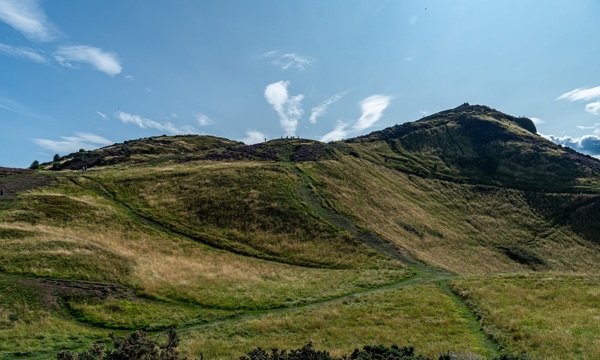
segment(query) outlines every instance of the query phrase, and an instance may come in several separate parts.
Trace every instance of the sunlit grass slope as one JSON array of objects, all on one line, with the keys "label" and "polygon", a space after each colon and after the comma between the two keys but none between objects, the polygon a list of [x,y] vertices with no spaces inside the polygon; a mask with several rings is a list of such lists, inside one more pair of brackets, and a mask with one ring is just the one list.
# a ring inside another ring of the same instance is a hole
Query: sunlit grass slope
[{"label": "sunlit grass slope", "polygon": [[[312,213],[309,207],[298,200],[294,190],[299,184],[286,165],[280,169],[252,163],[226,164],[199,163],[164,167],[137,167],[57,174],[52,185],[18,193],[0,213],[0,271],[13,275],[3,279],[2,322],[0,337],[5,339],[4,354],[15,354],[23,349],[37,355],[43,348],[44,339],[54,343],[49,349],[65,346],[70,332],[81,333],[81,342],[73,337],[73,347],[81,346],[95,336],[101,338],[97,329],[136,329],[142,327],[153,329],[204,323],[252,311],[295,306],[321,301],[400,281],[408,275],[407,270],[396,261],[383,257]],[[248,200],[236,201],[242,192],[254,199],[250,213],[241,227],[237,228],[239,211],[248,210]],[[199,214],[211,206],[197,207],[195,201],[213,201],[214,212],[206,224],[201,224]],[[98,294],[106,282],[118,284],[131,291],[121,293]],[[30,302],[14,298],[8,288],[22,289],[33,294]],[[250,168],[257,180],[236,183],[235,178]],[[68,283],[50,284],[42,279],[68,279]],[[78,322],[94,326],[84,331],[77,330]],[[194,186],[206,180],[210,183],[203,188]],[[170,205],[179,199],[184,207]],[[39,312],[31,315],[30,305]],[[281,190],[270,195],[269,188]]]},{"label": "sunlit grass slope", "polygon": [[273,347],[284,348],[296,348],[311,341],[316,348],[327,349],[336,355],[349,354],[360,344],[401,344],[405,346],[415,346],[419,352],[433,356],[450,350],[458,354],[469,355],[490,355],[489,350],[474,334],[452,300],[434,285],[413,286],[358,296],[330,303],[324,306],[283,313],[273,313],[233,323],[227,322],[213,326],[208,326],[182,333],[184,340],[182,346],[183,352],[191,357],[199,357],[201,353],[208,359],[233,359],[254,348],[258,344],[267,350]]},{"label": "sunlit grass slope", "polygon": [[143,216],[169,229],[196,239],[200,242],[241,254],[293,264],[317,267],[340,268],[364,268],[397,267],[397,263],[383,257],[358,241],[347,232],[334,226],[321,217],[308,201],[299,195],[300,190],[308,187],[294,168],[283,163],[257,162],[200,162],[157,168],[137,167],[109,170],[98,173],[89,173],[89,178],[105,185],[117,201],[124,203]]}]

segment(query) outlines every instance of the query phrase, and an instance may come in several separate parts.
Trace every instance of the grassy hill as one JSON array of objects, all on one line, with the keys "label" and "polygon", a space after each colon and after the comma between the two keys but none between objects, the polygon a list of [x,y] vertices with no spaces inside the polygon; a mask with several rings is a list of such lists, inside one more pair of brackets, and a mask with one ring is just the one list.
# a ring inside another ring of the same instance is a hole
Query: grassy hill
[{"label": "grassy hill", "polygon": [[[410,345],[430,356],[449,350],[467,356],[489,356],[510,352],[546,358],[599,358],[598,323],[586,320],[584,314],[596,315],[595,295],[600,291],[600,184],[600,161],[542,139],[529,119],[513,117],[483,106],[463,106],[347,141],[326,144],[306,139],[278,139],[254,145],[208,136],[154,137],[67,155],[37,171],[0,168],[0,185],[8,190],[0,205],[0,358],[49,358],[63,348],[76,350],[88,346],[111,331],[125,332],[143,327],[153,332],[175,325],[184,339],[181,348],[190,357],[233,358],[257,346],[298,347],[310,341],[339,355],[360,346],[377,343]],[[510,292],[527,294],[526,300],[513,298]],[[553,341],[544,341],[542,334],[551,334]],[[520,314],[517,322],[506,314]]]}]

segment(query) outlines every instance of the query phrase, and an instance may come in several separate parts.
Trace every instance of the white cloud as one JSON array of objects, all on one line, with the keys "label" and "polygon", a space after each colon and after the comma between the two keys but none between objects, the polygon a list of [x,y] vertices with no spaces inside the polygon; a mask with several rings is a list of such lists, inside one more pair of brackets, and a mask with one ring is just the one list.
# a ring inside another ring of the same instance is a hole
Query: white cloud
[{"label": "white cloud", "polygon": [[106,52],[99,48],[82,45],[78,45],[74,46],[59,46],[57,50],[54,53],[55,59],[64,66],[69,67],[74,67],[70,62],[77,62],[89,64],[98,70],[112,76],[119,74],[122,70],[118,57],[114,54]]},{"label": "white cloud", "polygon": [[571,137],[567,136],[561,137],[557,137],[553,135],[541,135],[549,140],[562,145],[567,146],[578,151],[591,155],[600,155],[600,137],[595,135],[586,135],[576,138]]},{"label": "white cloud", "polygon": [[349,90],[346,90],[335,95],[325,100],[315,107],[312,108],[311,114],[309,119],[310,123],[314,124],[317,122],[317,118],[326,114],[328,107],[334,103],[340,100]]},{"label": "white cloud", "polygon": [[133,81],[135,79],[134,76],[130,75],[125,75],[125,78],[128,80]]},{"label": "white cloud", "polygon": [[302,94],[290,97],[288,94],[287,88],[289,84],[289,81],[281,81],[267,85],[265,89],[264,95],[267,101],[279,115],[280,119],[280,124],[284,131],[284,135],[289,136],[295,136],[296,130],[299,120],[303,114],[301,103],[304,97]]},{"label": "white cloud", "polygon": [[206,115],[202,114],[203,113],[199,113],[196,115],[196,119],[199,125],[202,126],[207,126],[213,124],[214,122],[211,118]]},{"label": "white cloud", "polygon": [[377,94],[378,95],[373,95],[366,98],[359,103],[362,111],[361,117],[356,122],[351,129],[347,129],[347,124],[339,121],[334,129],[320,138],[320,141],[327,142],[340,140],[351,134],[355,134],[372,126],[380,119],[384,111],[389,105],[393,97],[385,95]]},{"label": "white cloud", "polygon": [[46,63],[47,61],[45,57],[38,52],[32,49],[24,47],[14,47],[0,43],[0,53],[4,53],[11,56],[18,58],[23,58],[39,63]]},{"label": "white cloud", "polygon": [[34,143],[41,147],[63,154],[75,152],[81,149],[86,149],[86,150],[98,148],[100,146],[105,146],[113,144],[112,140],[90,133],[75,132],[76,136],[69,136],[61,137],[62,141],[58,141],[43,139],[33,139]]},{"label": "white cloud", "polygon": [[294,53],[282,53],[278,51],[270,51],[263,54],[262,58],[272,59],[270,63],[273,65],[277,66],[284,70],[294,69],[305,70],[306,66],[310,65],[315,61],[308,57],[299,55]]},{"label": "white cloud", "polygon": [[330,132],[324,135],[320,138],[320,141],[324,142],[337,141],[341,140],[347,136],[350,132],[346,129],[348,125],[340,121],[339,120],[335,128]]},{"label": "white cloud", "polygon": [[600,86],[592,88],[584,89],[579,88],[563,94],[558,97],[557,100],[580,101],[588,101],[592,99],[599,98],[600,96]]},{"label": "white cloud", "polygon": [[259,143],[265,141],[266,137],[266,135],[259,131],[253,130],[248,130],[246,134],[247,136],[241,140],[243,142],[248,145]]},{"label": "white cloud", "polygon": [[533,117],[528,118],[533,121],[532,122],[536,125],[545,123],[545,121],[539,118]]},{"label": "white cloud", "polygon": [[97,111],[96,114],[98,114],[101,118],[105,120],[107,119],[107,115],[106,115],[103,113],[99,111]]},{"label": "white cloud", "polygon": [[577,128],[582,129],[588,130],[591,129],[597,129],[593,132],[596,133],[598,133],[600,130],[600,123],[595,123],[594,125],[590,126],[584,126],[578,125]]},{"label": "white cloud", "polygon": [[138,115],[131,114],[120,111],[116,113],[115,112],[114,117],[120,120],[126,124],[133,124],[143,129],[154,129],[166,132],[173,135],[198,133],[197,129],[191,126],[187,125],[179,127],[170,122],[163,123],[153,120],[142,117]]},{"label": "white cloud", "polygon": [[39,1],[35,0],[0,0],[0,20],[17,30],[30,39],[35,41],[48,42],[54,40],[58,32],[52,24],[47,20],[46,16],[39,6]]},{"label": "white cloud", "polygon": [[379,94],[377,95],[369,96],[359,103],[362,111],[362,115],[353,127],[353,130],[357,132],[364,130],[372,126],[380,119],[384,111],[389,105],[393,97]]},{"label": "white cloud", "polygon": [[591,103],[586,105],[585,110],[590,113],[596,115],[600,115],[600,101],[596,101],[598,102]]}]

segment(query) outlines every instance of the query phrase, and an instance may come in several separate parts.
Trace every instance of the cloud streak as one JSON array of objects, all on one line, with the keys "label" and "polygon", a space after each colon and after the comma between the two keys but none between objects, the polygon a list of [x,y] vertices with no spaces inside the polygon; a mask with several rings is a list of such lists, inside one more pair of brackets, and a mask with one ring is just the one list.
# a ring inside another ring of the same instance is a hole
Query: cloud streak
[{"label": "cloud streak", "polygon": [[114,114],[114,117],[126,124],[132,124],[137,126],[142,129],[153,129],[168,133],[173,135],[190,134],[198,133],[197,129],[192,126],[186,125],[179,127],[170,122],[163,123],[153,120],[142,117],[138,115],[123,112],[119,111]]},{"label": "cloud streak", "polygon": [[346,90],[335,95],[325,100],[315,107],[312,108],[310,117],[309,119],[310,123],[315,124],[317,123],[317,118],[322,116],[326,114],[328,107],[338,101],[346,94],[347,94],[348,90]]},{"label": "cloud streak", "polygon": [[39,6],[38,0],[0,0],[0,21],[4,22],[18,31],[31,40],[43,42],[49,42],[55,39],[58,32],[52,24],[47,20],[46,16]]},{"label": "cloud streak", "polygon": [[598,87],[584,89],[578,88],[571,91],[563,94],[558,97],[557,100],[580,101],[588,101],[593,99],[600,98],[600,86],[596,86]]},{"label": "cloud streak", "polygon": [[264,95],[267,101],[279,115],[280,121],[280,125],[284,131],[284,135],[289,136],[295,136],[299,121],[303,114],[301,103],[304,98],[302,94],[290,97],[287,89],[290,83],[289,81],[280,81],[275,83],[270,84],[265,88]]},{"label": "cloud streak", "polygon": [[383,111],[388,107],[393,97],[384,95],[378,94],[366,98],[360,102],[360,106],[362,111],[362,115],[357,122],[353,127],[354,132],[359,132],[371,127],[380,119],[383,114]]},{"label": "cloud streak", "polygon": [[305,56],[299,55],[295,53],[284,53],[277,51],[270,51],[262,55],[262,58],[267,59],[271,59],[270,64],[279,67],[283,70],[296,69],[301,70],[305,70],[307,66],[311,65],[314,61],[313,59]]},{"label": "cloud streak", "polygon": [[585,108],[586,111],[594,115],[600,115],[600,101],[598,101],[596,102],[587,104]]},{"label": "cloud streak", "polygon": [[373,126],[382,116],[384,111],[389,105],[393,98],[392,96],[379,94],[370,96],[359,102],[362,114],[350,129],[348,129],[348,124],[339,121],[334,129],[320,138],[322,142],[336,141],[340,140],[352,134],[356,134]]},{"label": "cloud streak", "polygon": [[0,43],[0,53],[3,53],[12,56],[16,58],[23,58],[39,63],[46,63],[47,59],[42,55],[38,52],[30,48],[24,47],[15,47],[7,45]]},{"label": "cloud streak", "polygon": [[207,126],[212,124],[215,122],[210,117],[204,114],[200,113],[199,112],[196,116],[196,119],[199,125],[202,126]]},{"label": "cloud streak", "polygon": [[598,101],[592,103],[588,103],[585,107],[585,111],[594,115],[600,115],[600,86],[589,88],[581,89],[583,88],[578,88],[571,91],[563,94],[558,97],[557,100],[567,100],[572,102],[577,101],[589,101],[594,99],[598,99]]},{"label": "cloud streak", "polygon": [[54,151],[58,153],[65,154],[75,152],[80,149],[84,149],[88,150],[97,148],[101,146],[105,146],[113,144],[112,140],[91,133],[75,132],[76,136],[63,136],[61,141],[57,141],[45,139],[33,139],[32,141],[40,147]]},{"label": "cloud streak", "polygon": [[343,122],[339,121],[338,122],[335,128],[330,132],[324,135],[320,138],[320,141],[325,142],[336,141],[340,140],[344,138],[350,133],[347,129],[347,124]]},{"label": "cloud streak", "polygon": [[53,54],[56,60],[64,66],[69,67],[73,67],[72,62],[84,63],[90,65],[100,71],[112,76],[119,74],[122,70],[118,57],[114,54],[106,52],[99,48],[82,45],[77,45],[73,46],[59,46],[57,50]]}]

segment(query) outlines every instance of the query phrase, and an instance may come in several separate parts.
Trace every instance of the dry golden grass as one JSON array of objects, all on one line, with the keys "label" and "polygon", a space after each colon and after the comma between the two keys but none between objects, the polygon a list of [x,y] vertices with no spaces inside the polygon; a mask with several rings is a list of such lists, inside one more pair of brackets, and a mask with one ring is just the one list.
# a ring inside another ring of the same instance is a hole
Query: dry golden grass
[{"label": "dry golden grass", "polygon": [[[163,233],[118,218],[127,216],[117,209],[108,207],[102,211],[104,199],[99,198],[97,203],[88,198],[89,205],[104,212],[118,220],[110,224],[94,223],[72,227],[60,227],[46,224],[6,223],[1,227],[31,232],[37,235],[24,239],[6,240],[4,250],[0,254],[17,258],[21,262],[8,270],[17,273],[27,273],[53,277],[75,277],[85,279],[114,281],[133,287],[143,294],[159,298],[169,298],[193,302],[210,307],[234,309],[241,308],[268,308],[294,305],[342,295],[347,293],[395,282],[407,276],[406,269],[351,269],[343,270],[308,268],[261,260],[214,249],[180,237]],[[95,273],[82,272],[66,267],[69,263],[44,264],[26,261],[27,256],[38,259],[44,254],[50,254],[61,260],[83,255],[89,265],[106,259],[97,255],[101,252],[115,259],[122,259],[127,268],[109,267]],[[14,249],[9,246],[14,243],[20,245]],[[51,248],[43,244],[55,244]]]},{"label": "dry golden grass", "polygon": [[600,301],[600,277],[593,275],[525,274],[527,275],[506,275],[488,278],[468,278],[452,280],[452,285],[456,292],[465,298],[482,318],[485,331],[513,353],[521,352],[526,353],[536,359],[600,359],[600,309],[598,305]]}]

